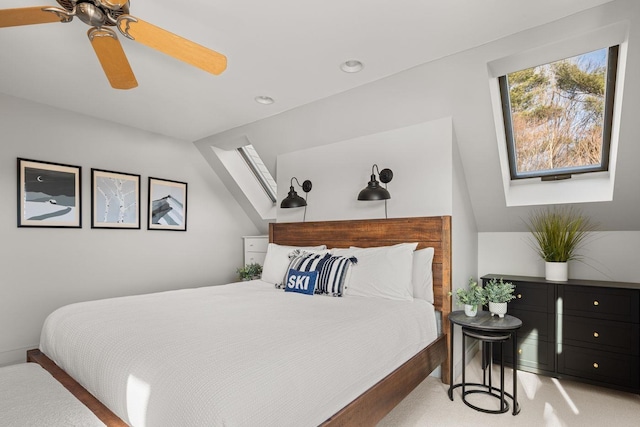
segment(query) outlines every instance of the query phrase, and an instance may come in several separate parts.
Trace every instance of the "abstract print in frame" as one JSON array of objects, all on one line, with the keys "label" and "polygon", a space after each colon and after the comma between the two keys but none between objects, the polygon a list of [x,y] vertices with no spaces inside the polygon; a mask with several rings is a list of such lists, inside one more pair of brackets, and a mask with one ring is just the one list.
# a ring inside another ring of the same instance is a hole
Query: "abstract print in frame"
[{"label": "abstract print in frame", "polygon": [[17,223],[18,227],[54,227],[81,228],[81,167],[56,163],[18,158],[17,164],[18,168],[17,178],[18,182],[17,194],[18,198],[18,214]]},{"label": "abstract print in frame", "polygon": [[163,230],[186,231],[187,209],[187,183],[156,178],[149,177],[149,183],[148,230]]},{"label": "abstract print in frame", "polygon": [[97,169],[92,169],[92,228],[123,229],[140,229],[140,175],[109,171]]}]

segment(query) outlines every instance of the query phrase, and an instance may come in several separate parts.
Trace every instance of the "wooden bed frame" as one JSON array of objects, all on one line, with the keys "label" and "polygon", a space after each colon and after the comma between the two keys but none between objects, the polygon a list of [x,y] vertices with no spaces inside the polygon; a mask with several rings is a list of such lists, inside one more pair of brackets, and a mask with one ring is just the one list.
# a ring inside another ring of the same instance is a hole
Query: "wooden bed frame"
[{"label": "wooden bed frame", "polygon": [[[435,251],[433,265],[434,306],[442,315],[442,334],[432,343],[323,423],[324,427],[331,426],[374,425],[388,413],[440,364],[443,382],[449,385],[450,339],[448,316],[451,310],[451,224],[451,216],[402,218],[372,220],[359,220],[294,223],[271,223],[269,229],[269,241],[283,245],[306,246],[325,244],[329,247],[347,247],[351,246],[366,247],[390,245],[406,242],[418,242],[418,248],[433,247]],[[39,364],[81,401],[107,426],[126,427],[125,423],[38,349],[27,351],[27,361]]]},{"label": "wooden bed frame", "polygon": [[451,311],[451,299],[449,295],[451,288],[451,216],[446,216],[434,217],[396,218],[391,219],[334,221],[291,223],[271,223],[269,230],[269,241],[283,245],[302,246],[311,246],[326,244],[328,248],[367,247],[390,245],[407,242],[418,242],[418,248],[434,247],[433,272],[434,303],[435,309],[442,313],[442,334],[431,344],[326,421],[322,426],[374,426],[437,367],[441,364],[442,382],[449,384],[449,364],[451,360],[449,341],[450,334],[448,316]]}]

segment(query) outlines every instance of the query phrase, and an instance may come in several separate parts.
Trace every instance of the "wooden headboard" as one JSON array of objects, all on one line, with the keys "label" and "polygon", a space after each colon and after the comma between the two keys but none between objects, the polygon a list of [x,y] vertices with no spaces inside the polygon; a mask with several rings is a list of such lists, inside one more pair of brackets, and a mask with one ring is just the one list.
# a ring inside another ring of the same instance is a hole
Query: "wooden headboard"
[{"label": "wooden headboard", "polygon": [[269,229],[269,241],[277,244],[297,246],[311,246],[325,244],[329,248],[347,248],[351,246],[365,247],[384,246],[407,242],[418,242],[418,249],[429,247],[434,247],[433,273],[434,303],[435,308],[443,313],[443,327],[445,326],[447,317],[451,310],[451,300],[449,296],[451,289],[451,216],[439,216],[437,217],[425,217],[335,221],[283,223],[271,223]]}]

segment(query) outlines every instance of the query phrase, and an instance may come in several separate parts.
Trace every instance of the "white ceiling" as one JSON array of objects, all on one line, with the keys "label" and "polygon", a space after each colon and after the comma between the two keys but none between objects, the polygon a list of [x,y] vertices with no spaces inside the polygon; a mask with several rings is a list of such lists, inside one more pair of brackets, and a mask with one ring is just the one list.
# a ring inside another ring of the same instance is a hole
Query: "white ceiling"
[{"label": "white ceiling", "polygon": [[[228,68],[221,76],[213,76],[124,38],[120,38],[140,86],[128,91],[111,90],[86,36],[87,27],[78,18],[68,24],[57,23],[0,29],[0,92],[181,139],[192,141],[270,116],[399,72],[403,70],[513,34],[610,1],[606,0],[405,0],[272,0],[268,1],[246,0],[131,0],[131,14],[228,56]],[[58,5],[54,0],[3,0],[1,8]],[[363,61],[366,69],[356,74],[346,74],[339,70],[340,63],[353,57]],[[277,103],[266,106],[253,101],[258,94],[273,97]]]}]

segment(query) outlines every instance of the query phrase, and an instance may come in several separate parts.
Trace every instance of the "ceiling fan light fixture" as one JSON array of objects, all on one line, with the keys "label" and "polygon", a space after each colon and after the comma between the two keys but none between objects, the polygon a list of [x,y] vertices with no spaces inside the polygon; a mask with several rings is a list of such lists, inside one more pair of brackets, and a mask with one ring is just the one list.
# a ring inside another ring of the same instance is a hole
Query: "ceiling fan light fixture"
[{"label": "ceiling fan light fixture", "polygon": [[274,103],[275,101],[274,99],[268,96],[257,96],[254,98],[257,103],[265,105],[269,105]]},{"label": "ceiling fan light fixture", "polygon": [[344,62],[340,65],[341,70],[346,73],[356,73],[361,71],[364,67],[363,63],[358,60],[352,59]]},{"label": "ceiling fan light fixture", "polygon": [[0,9],[0,28],[58,22],[69,23],[76,17],[92,28],[87,33],[108,80],[114,89],[130,89],[137,86],[137,82],[120,43],[114,32],[105,27],[116,27],[123,36],[211,74],[218,75],[227,68],[226,56],[170,32],[133,16],[129,15],[129,0],[56,0],[61,7],[29,7],[13,9]]}]

